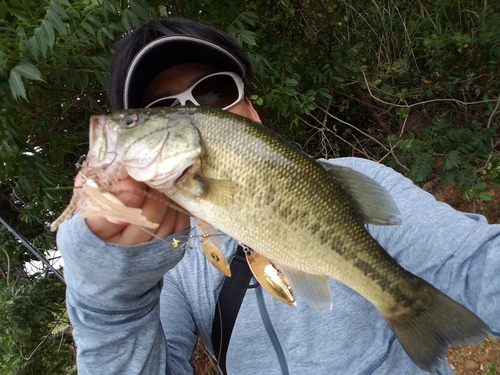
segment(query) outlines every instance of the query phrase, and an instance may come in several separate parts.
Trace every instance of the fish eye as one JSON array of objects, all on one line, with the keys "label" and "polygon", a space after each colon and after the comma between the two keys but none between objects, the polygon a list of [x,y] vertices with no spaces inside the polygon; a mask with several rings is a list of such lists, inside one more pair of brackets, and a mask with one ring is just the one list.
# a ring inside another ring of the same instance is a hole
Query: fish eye
[{"label": "fish eye", "polygon": [[129,128],[136,126],[139,120],[139,118],[137,114],[128,114],[123,118],[122,123],[124,127]]}]

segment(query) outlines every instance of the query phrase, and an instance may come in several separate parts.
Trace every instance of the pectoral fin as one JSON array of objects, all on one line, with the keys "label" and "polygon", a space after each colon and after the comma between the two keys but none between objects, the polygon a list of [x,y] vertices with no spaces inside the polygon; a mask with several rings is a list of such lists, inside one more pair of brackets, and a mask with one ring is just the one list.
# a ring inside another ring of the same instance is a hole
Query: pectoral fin
[{"label": "pectoral fin", "polygon": [[280,265],[279,265],[289,280],[292,288],[297,294],[305,300],[308,305],[317,310],[322,311],[330,311],[332,307],[331,289],[328,281],[328,277],[323,275],[315,275],[296,270],[292,268]]},{"label": "pectoral fin", "polygon": [[255,251],[248,249],[245,253],[248,264],[253,274],[262,287],[263,287],[275,298],[289,305],[296,306],[296,302],[291,289],[290,284],[283,273],[278,270],[272,263],[270,260]]},{"label": "pectoral fin", "polygon": [[217,204],[226,206],[231,205],[238,204],[236,196],[236,190],[238,186],[237,184],[229,180],[216,179],[207,177],[200,174],[187,176],[178,184],[178,188],[182,189],[185,192],[189,192],[193,197],[212,202]]},{"label": "pectoral fin", "polygon": [[225,275],[229,277],[231,276],[231,271],[230,266],[225,256],[221,250],[222,246],[222,242],[220,239],[220,235],[212,225],[198,218],[194,218],[195,223],[197,230],[200,235],[199,239],[204,253],[209,262],[218,270]]},{"label": "pectoral fin", "polygon": [[360,218],[363,223],[378,225],[397,225],[401,224],[400,212],[396,204],[386,189],[373,179],[361,173],[349,168],[332,164],[322,161],[318,161],[328,172],[338,184],[344,188],[348,195],[352,198],[360,213]]}]

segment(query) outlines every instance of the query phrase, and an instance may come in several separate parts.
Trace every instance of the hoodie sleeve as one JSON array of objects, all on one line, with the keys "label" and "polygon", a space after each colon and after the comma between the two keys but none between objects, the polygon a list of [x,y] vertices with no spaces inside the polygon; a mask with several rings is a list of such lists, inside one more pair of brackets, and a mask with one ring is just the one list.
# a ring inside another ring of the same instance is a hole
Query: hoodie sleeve
[{"label": "hoodie sleeve", "polygon": [[123,246],[104,242],[90,232],[84,221],[74,217],[61,225],[57,234],[57,243],[64,260],[64,273],[67,286],[67,303],[68,313],[73,326],[73,336],[78,347],[77,358],[78,374],[171,374],[169,353],[160,321],[159,299],[163,283],[163,275],[183,258],[183,252],[170,246],[169,238],[164,241],[157,240],[134,246]]},{"label": "hoodie sleeve", "polygon": [[481,215],[460,212],[445,203],[436,201],[434,197],[417,186],[410,180],[388,167],[368,160],[353,158],[341,158],[327,161],[354,169],[374,179],[388,190],[401,212],[402,224],[397,226],[383,226],[367,225],[369,232],[404,268],[425,279],[451,297],[473,311],[488,324],[495,335],[500,333],[500,259],[500,224],[488,224],[487,220]]}]

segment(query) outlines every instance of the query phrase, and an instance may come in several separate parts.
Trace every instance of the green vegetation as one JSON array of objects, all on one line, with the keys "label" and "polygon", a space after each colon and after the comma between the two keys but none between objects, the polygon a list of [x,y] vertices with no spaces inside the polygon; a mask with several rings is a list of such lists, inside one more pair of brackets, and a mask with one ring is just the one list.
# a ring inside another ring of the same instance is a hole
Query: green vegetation
[{"label": "green vegetation", "polygon": [[488,371],[487,371],[482,375],[495,375],[497,370],[497,365],[494,363],[490,363]]},{"label": "green vegetation", "polygon": [[[434,179],[459,185],[467,199],[474,199],[486,207],[491,197],[485,192],[489,183],[500,183],[500,162],[498,158],[498,135],[500,95],[500,3],[492,0],[401,1],[307,0],[256,1],[206,0],[181,1],[49,0],[2,0],[0,6],[0,216],[43,254],[55,249],[55,237],[47,228],[69,200],[75,163],[87,148],[87,126],[90,115],[107,111],[106,92],[106,72],[112,47],[120,37],[148,19],[169,16],[189,17],[222,28],[234,36],[248,51],[255,70],[255,85],[252,98],[264,122],[288,138],[303,144],[308,153],[317,157],[360,156],[384,162],[421,184]],[[64,287],[43,268],[34,273],[28,273],[24,264],[36,260],[4,227],[0,225],[0,374],[64,374],[74,372],[74,353],[64,308]]]}]

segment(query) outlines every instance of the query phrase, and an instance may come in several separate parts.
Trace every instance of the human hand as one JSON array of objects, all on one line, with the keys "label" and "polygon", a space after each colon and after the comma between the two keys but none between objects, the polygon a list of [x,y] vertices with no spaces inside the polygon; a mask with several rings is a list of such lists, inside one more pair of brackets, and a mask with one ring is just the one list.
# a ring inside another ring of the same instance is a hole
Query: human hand
[{"label": "human hand", "polygon": [[[126,207],[138,208],[142,209],[142,213],[148,220],[159,224],[156,229],[148,229],[148,233],[135,225],[119,224],[112,222],[103,216],[93,216],[85,218],[88,228],[97,236],[107,242],[123,245],[133,245],[149,241],[157,237],[163,237],[183,230],[189,227],[190,221],[189,216],[176,210],[167,204],[170,200],[165,195],[149,187],[143,183],[126,176],[113,185],[113,190],[117,192],[112,194],[123,203]],[[80,173],[75,180],[75,186],[80,186],[84,183],[83,178]],[[148,193],[143,195],[141,191]]]}]

